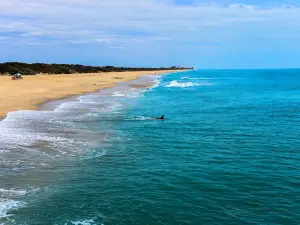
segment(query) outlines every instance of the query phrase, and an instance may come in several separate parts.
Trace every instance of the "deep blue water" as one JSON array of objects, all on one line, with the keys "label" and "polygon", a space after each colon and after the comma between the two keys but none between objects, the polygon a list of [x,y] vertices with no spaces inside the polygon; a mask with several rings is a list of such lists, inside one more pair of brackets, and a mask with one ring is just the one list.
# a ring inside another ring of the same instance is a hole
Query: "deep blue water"
[{"label": "deep blue water", "polygon": [[[33,166],[25,169],[23,164],[3,164],[1,172],[0,201],[0,224],[97,224],[114,225],[153,224],[178,225],[182,224],[209,225],[239,225],[243,224],[284,225],[298,225],[300,220],[300,70],[295,69],[285,70],[206,70],[183,72],[161,77],[158,87],[142,92],[138,90],[122,90],[105,95],[85,96],[87,100],[82,107],[82,102],[64,107],[54,115],[46,112],[37,112],[30,120],[31,128],[35,125],[34,133],[52,135],[46,139],[35,134],[36,141],[31,142],[25,149],[33,156],[23,161]],[[34,113],[24,112],[12,116],[12,122]],[[21,153],[9,154],[5,160],[12,159],[17,163]],[[168,119],[164,121],[157,121],[150,118],[163,115]],[[52,141],[57,135],[60,139],[54,141],[59,145],[53,145]],[[114,107],[103,108],[102,102]],[[20,165],[16,171],[9,166]],[[63,130],[63,134],[57,133],[58,129]],[[37,115],[43,118],[37,121]],[[34,132],[27,128],[26,132]],[[5,146],[10,146],[7,140]],[[8,153],[11,147],[6,147]]]}]

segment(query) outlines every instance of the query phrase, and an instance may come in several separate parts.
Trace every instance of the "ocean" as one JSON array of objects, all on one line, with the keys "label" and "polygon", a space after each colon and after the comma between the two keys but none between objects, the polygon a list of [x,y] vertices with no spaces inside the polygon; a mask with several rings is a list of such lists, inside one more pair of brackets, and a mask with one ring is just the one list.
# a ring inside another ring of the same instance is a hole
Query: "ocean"
[{"label": "ocean", "polygon": [[[21,111],[9,113],[8,117],[0,122],[0,224],[7,225],[99,225],[228,225],[298,225],[300,220],[300,69],[276,69],[270,70],[203,70],[179,72],[163,76],[146,76],[132,82],[124,83],[98,92],[47,103],[38,111]],[[153,120],[165,114],[166,121]]]}]

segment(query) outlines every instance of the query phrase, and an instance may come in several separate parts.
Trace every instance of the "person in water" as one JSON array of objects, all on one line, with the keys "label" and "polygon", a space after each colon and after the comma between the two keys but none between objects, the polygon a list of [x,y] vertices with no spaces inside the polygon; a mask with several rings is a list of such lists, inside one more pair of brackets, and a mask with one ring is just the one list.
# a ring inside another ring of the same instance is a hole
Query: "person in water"
[{"label": "person in water", "polygon": [[156,119],[161,120],[165,120],[164,116],[163,114],[160,118],[156,118]]}]

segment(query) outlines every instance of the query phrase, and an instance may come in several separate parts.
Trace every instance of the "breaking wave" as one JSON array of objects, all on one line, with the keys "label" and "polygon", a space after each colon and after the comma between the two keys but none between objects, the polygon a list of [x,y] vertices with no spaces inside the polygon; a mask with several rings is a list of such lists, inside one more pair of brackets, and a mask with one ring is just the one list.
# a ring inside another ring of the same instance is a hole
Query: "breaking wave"
[{"label": "breaking wave", "polygon": [[130,117],[124,120],[133,120],[142,121],[147,120],[151,120],[154,118],[142,116],[136,116],[134,117]]},{"label": "breaking wave", "polygon": [[92,219],[86,219],[88,220],[78,221],[74,221],[70,222],[73,224],[71,225],[96,225],[96,222]]},{"label": "breaking wave", "polygon": [[11,216],[12,216],[9,212],[13,210],[18,210],[20,208],[25,206],[25,203],[20,201],[11,200],[5,199],[1,199],[0,197],[0,224],[6,220]]},{"label": "breaking wave", "polygon": [[112,95],[112,96],[117,97],[124,97],[125,95],[125,94],[118,92],[114,92]]},{"label": "breaking wave", "polygon": [[169,84],[164,87],[178,87],[185,88],[189,87],[202,86],[211,86],[215,84],[208,82],[199,82],[195,83],[191,82],[179,82],[176,80],[169,83]]}]

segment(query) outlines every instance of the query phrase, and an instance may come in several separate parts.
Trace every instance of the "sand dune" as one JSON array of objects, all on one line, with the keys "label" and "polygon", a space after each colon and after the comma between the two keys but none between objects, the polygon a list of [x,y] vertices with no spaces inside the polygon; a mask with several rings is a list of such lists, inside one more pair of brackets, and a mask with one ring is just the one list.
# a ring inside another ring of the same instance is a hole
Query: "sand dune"
[{"label": "sand dune", "polygon": [[11,80],[11,77],[5,76],[0,77],[0,117],[5,117],[8,112],[20,110],[33,110],[38,108],[40,104],[46,101],[51,100],[65,98],[69,96],[74,95],[97,91],[97,90],[113,86],[117,83],[126,81],[133,80],[143,75],[158,74],[173,72],[176,71],[161,71],[157,72],[149,71],[143,71],[141,72],[115,72],[107,73],[85,74],[59,75],[45,75],[25,76],[23,80]]}]

